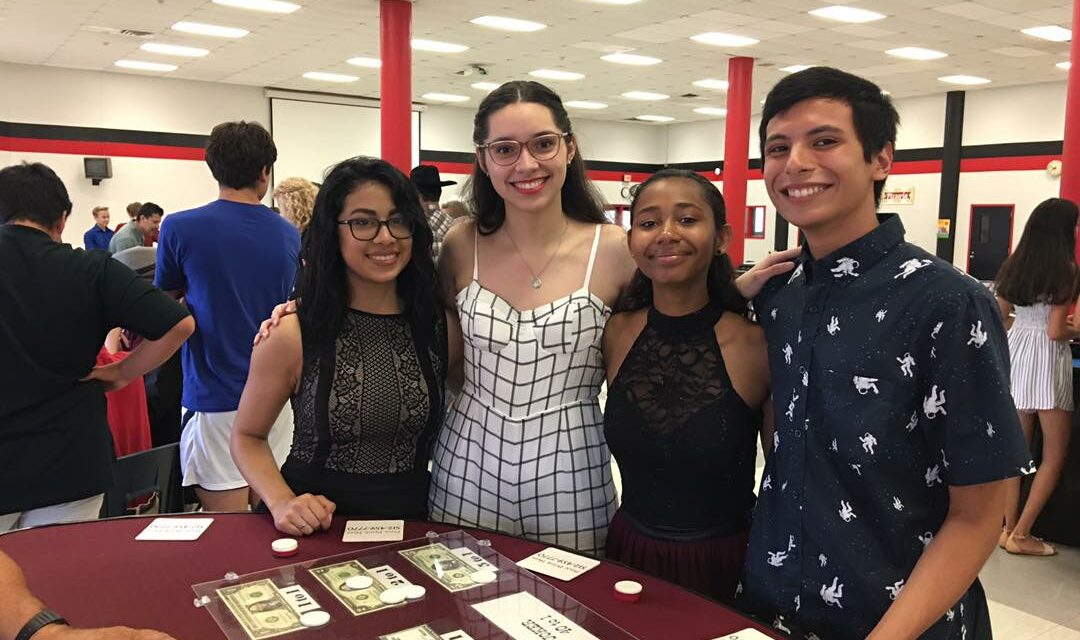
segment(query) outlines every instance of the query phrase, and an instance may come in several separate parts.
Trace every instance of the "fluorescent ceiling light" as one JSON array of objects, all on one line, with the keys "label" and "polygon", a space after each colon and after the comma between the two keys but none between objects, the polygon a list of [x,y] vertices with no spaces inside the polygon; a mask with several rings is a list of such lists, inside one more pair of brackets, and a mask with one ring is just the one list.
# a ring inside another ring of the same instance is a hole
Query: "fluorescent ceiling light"
[{"label": "fluorescent ceiling light", "polygon": [[538,69],[528,72],[532,76],[552,80],[578,80],[582,79],[586,76],[580,73],[560,70],[546,69]]},{"label": "fluorescent ceiling light", "polygon": [[115,62],[115,66],[123,68],[148,71],[167,72],[175,71],[178,67],[176,65],[170,64],[121,59]]},{"label": "fluorescent ceiling light", "polygon": [[289,2],[285,2],[280,0],[212,0],[216,4],[237,8],[285,14],[291,13],[301,8],[301,5]]},{"label": "fluorescent ceiling light", "polygon": [[1071,40],[1071,30],[1054,25],[1030,28],[1021,30],[1021,32],[1027,35],[1054,42],[1066,42]]},{"label": "fluorescent ceiling light", "polygon": [[886,54],[897,57],[914,60],[924,61],[945,58],[948,54],[939,51],[917,47],[901,47],[885,51]]},{"label": "fluorescent ceiling light", "polygon": [[320,81],[341,83],[345,83],[357,81],[359,78],[355,76],[349,75],[314,71],[303,73],[303,77],[307,79]]},{"label": "fluorescent ceiling light", "polygon": [[1063,61],[1065,62],[1060,62],[1055,65],[1058,69],[1067,70],[1069,70],[1071,66],[1071,62],[1069,61]]},{"label": "fluorescent ceiling light", "polygon": [[250,34],[246,29],[228,27],[199,23],[182,21],[171,25],[173,30],[200,35],[228,38],[240,38]]},{"label": "fluorescent ceiling light", "polygon": [[470,23],[486,27],[509,31],[522,32],[532,32],[541,30],[547,27],[545,24],[531,21],[497,16],[481,16],[470,20]]},{"label": "fluorescent ceiling light", "polygon": [[792,65],[786,67],[780,68],[780,70],[789,73],[796,73],[813,67],[815,65]]},{"label": "fluorescent ceiling light", "polygon": [[716,32],[708,32],[700,34],[691,37],[692,40],[703,44],[728,47],[741,47],[756,44],[760,41],[749,37],[732,34]]},{"label": "fluorescent ceiling light", "polygon": [[670,96],[666,94],[641,91],[631,91],[620,94],[626,98],[635,100],[652,101],[668,99]]},{"label": "fluorescent ceiling light", "polygon": [[628,53],[613,53],[601,57],[602,60],[609,62],[628,65],[641,66],[655,65],[663,61],[658,58]]},{"label": "fluorescent ceiling light", "polygon": [[727,109],[723,108],[713,107],[700,107],[693,110],[693,111],[700,114],[704,115],[715,116],[719,116],[723,117],[727,115]]},{"label": "fluorescent ceiling light", "polygon": [[667,116],[655,115],[638,115],[634,119],[643,121],[652,122],[656,122],[660,123],[673,121],[675,118]]},{"label": "fluorescent ceiling light", "polygon": [[854,7],[834,5],[809,11],[808,13],[815,16],[827,19],[850,23],[864,23],[884,19],[886,15],[871,11]]},{"label": "fluorescent ceiling light", "polygon": [[594,101],[578,100],[573,101],[568,101],[564,103],[565,107],[589,110],[595,110],[607,108],[609,106],[604,103]]},{"label": "fluorescent ceiling light", "polygon": [[952,75],[948,76],[939,77],[938,80],[946,83],[962,85],[974,85],[985,84],[991,82],[989,79],[967,75]]},{"label": "fluorescent ceiling light", "polygon": [[470,99],[466,96],[437,92],[430,92],[422,95],[422,98],[434,101],[451,102],[463,102]]},{"label": "fluorescent ceiling light", "polygon": [[210,51],[200,48],[158,43],[145,43],[140,46],[141,50],[153,53],[189,57],[199,57],[206,56]]},{"label": "fluorescent ceiling light", "polygon": [[499,83],[493,82],[477,82],[470,85],[470,86],[475,89],[484,91],[489,92],[494,90],[501,86]]},{"label": "fluorescent ceiling light", "polygon": [[359,57],[354,57],[347,60],[346,62],[351,65],[370,68],[381,68],[381,60],[377,58]]},{"label": "fluorescent ceiling light", "polygon": [[411,47],[417,50],[441,53],[459,53],[468,50],[469,46],[423,39],[411,39]]},{"label": "fluorescent ceiling light", "polygon": [[715,79],[703,79],[692,82],[694,86],[708,89],[719,90],[726,90],[730,87],[728,81]]}]

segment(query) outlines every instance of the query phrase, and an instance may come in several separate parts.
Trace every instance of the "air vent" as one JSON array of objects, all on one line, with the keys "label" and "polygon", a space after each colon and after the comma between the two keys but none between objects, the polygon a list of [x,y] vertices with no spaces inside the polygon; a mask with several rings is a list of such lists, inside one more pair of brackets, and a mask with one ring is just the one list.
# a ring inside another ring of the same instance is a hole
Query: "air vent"
[{"label": "air vent", "polygon": [[702,97],[698,94],[694,93],[690,92],[692,93],[685,93],[680,95],[681,98],[694,99]]},{"label": "air vent", "polygon": [[84,25],[79,29],[87,32],[110,35],[120,37],[140,39],[147,39],[153,37],[155,33],[143,30],[110,27],[91,25]]}]

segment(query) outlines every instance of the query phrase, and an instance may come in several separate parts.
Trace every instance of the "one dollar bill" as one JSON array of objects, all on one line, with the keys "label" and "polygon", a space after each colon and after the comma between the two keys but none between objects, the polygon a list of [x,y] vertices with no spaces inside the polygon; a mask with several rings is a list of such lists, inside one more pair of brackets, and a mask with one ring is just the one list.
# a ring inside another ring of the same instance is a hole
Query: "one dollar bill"
[{"label": "one dollar bill", "polygon": [[476,570],[454,554],[442,542],[412,549],[402,550],[398,552],[427,575],[451,592],[462,591],[477,586],[477,582],[473,580],[471,576]]},{"label": "one dollar bill", "polygon": [[427,625],[423,625],[385,635],[379,636],[379,640],[442,640],[441,636],[434,631]]},{"label": "one dollar bill", "polygon": [[253,640],[260,640],[292,632],[304,628],[300,621],[299,616],[288,604],[271,580],[265,579],[254,582],[226,587],[216,590],[219,596],[248,635]]},{"label": "one dollar bill", "polygon": [[385,588],[377,581],[373,581],[370,587],[360,590],[349,589],[346,585],[347,579],[357,576],[370,576],[365,567],[355,560],[335,564],[317,567],[309,569],[310,573],[355,616],[361,615],[375,611],[386,606],[380,599],[380,594]]}]

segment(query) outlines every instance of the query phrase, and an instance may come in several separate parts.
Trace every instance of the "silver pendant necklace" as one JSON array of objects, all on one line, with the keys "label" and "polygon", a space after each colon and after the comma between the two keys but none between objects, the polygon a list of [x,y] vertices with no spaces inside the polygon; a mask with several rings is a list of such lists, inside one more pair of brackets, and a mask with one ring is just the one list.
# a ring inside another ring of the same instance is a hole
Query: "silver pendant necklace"
[{"label": "silver pendant necklace", "polygon": [[539,289],[544,285],[541,277],[561,248],[568,226],[568,221],[564,220],[564,227],[558,245],[539,272],[533,270],[525,258],[509,230],[506,233],[512,244],[515,250],[522,262],[533,276],[530,285],[533,289]]}]

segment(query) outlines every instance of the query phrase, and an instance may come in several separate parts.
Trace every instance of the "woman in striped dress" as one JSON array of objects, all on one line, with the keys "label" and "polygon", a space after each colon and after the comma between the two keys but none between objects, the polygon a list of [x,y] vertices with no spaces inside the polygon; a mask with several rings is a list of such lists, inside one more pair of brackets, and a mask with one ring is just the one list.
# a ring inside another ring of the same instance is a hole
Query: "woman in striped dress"
[{"label": "woman in striped dress", "polygon": [[1080,274],[1074,256],[1078,210],[1076,203],[1063,199],[1051,198],[1039,204],[1033,211],[1015,251],[1002,266],[996,281],[996,295],[1007,325],[1011,362],[1011,385],[1013,398],[1030,447],[1037,414],[1043,437],[1041,463],[1035,475],[1027,501],[1020,512],[1020,482],[1018,478],[1009,481],[1005,522],[999,545],[1012,554],[1045,556],[1056,554],[1056,548],[1029,534],[1031,529],[1059,480],[1068,448],[1073,407],[1071,354],[1068,341],[1080,334],[1080,328],[1067,314],[1080,288]]}]

